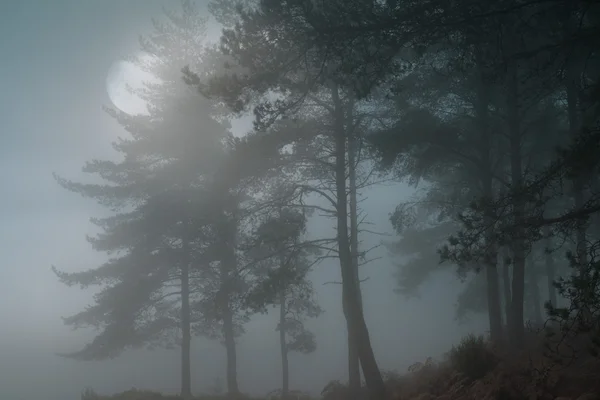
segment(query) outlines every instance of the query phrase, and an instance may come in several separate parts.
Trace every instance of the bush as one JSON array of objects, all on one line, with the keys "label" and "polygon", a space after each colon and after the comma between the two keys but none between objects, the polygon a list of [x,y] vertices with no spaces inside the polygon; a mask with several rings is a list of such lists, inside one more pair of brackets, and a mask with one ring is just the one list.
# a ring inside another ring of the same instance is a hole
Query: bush
[{"label": "bush", "polygon": [[452,367],[470,380],[476,380],[483,377],[495,367],[498,361],[497,358],[486,342],[483,336],[477,336],[470,334],[462,339],[458,346],[453,346],[448,355],[449,361]]},{"label": "bush", "polygon": [[352,393],[348,385],[337,380],[334,380],[329,382],[321,392],[321,400],[340,400],[353,398],[358,399],[364,399],[368,398],[368,394],[366,386],[362,385],[360,393]]}]

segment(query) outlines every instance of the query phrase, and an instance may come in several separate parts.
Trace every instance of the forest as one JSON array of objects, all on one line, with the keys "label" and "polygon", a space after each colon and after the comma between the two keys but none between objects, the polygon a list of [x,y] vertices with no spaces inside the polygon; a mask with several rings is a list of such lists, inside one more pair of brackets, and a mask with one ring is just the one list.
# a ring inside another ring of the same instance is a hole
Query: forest
[{"label": "forest", "polygon": [[[183,0],[153,22],[154,32],[140,38],[140,51],[149,56],[129,60],[157,78],[136,93],[147,103],[148,113],[130,115],[108,106],[105,111],[128,133],[113,144],[116,160],[89,160],[82,169],[90,178],[79,181],[54,176],[60,187],[100,203],[110,214],[92,220],[100,232],[87,238],[94,250],[109,256],[109,261],[94,268],[74,272],[53,268],[58,280],[66,285],[95,289],[94,303],[63,320],[67,326],[96,328],[96,337],[86,345],[62,356],[82,361],[110,359],[135,348],[169,348],[181,352],[180,393],[175,397],[137,390],[106,397],[86,388],[81,400],[107,399],[138,400],[211,398],[192,393],[191,351],[194,337],[207,337],[223,344],[225,393],[213,398],[249,399],[238,383],[236,345],[247,323],[259,313],[277,314],[279,341],[272,348],[281,358],[281,387],[268,395],[274,399],[309,399],[302,387],[290,386],[290,353],[318,352],[318,339],[305,323],[322,315],[309,274],[326,259],[334,259],[339,267],[345,329],[338,332],[348,351],[346,382],[332,381],[320,395],[325,400],[600,399],[600,129],[600,3],[593,0],[327,0],[211,0],[205,16],[192,1]],[[457,320],[476,312],[489,318],[488,335],[468,335],[441,359],[418,360],[405,374],[381,370],[370,338],[361,288],[371,257],[362,239],[378,230],[369,226],[360,202],[374,186],[383,182],[405,182],[417,189],[409,201],[397,201],[389,220],[396,236],[383,242],[396,264],[397,293],[412,297],[439,270],[450,270],[465,283],[456,303]],[[252,127],[240,137],[230,133],[231,121],[245,114],[253,117]],[[311,219],[327,219],[335,229],[333,237],[309,231]],[[223,27],[218,45],[205,40],[209,17]]]}]

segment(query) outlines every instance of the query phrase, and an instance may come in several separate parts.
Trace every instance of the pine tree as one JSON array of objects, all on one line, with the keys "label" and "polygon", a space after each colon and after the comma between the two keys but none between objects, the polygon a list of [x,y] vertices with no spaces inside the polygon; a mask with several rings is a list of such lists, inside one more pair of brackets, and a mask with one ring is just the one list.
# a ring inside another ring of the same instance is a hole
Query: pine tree
[{"label": "pine tree", "polygon": [[318,259],[319,249],[303,238],[306,231],[306,210],[298,209],[291,204],[285,205],[280,203],[256,228],[247,245],[251,247],[253,255],[257,262],[255,269],[256,282],[251,290],[248,300],[253,307],[265,311],[268,304],[279,309],[279,320],[277,326],[280,338],[280,350],[282,362],[282,380],[281,397],[286,400],[290,393],[289,361],[288,356],[290,352],[310,353],[316,350],[316,341],[313,333],[304,327],[304,319],[318,317],[323,311],[315,301],[313,288],[308,276],[312,266]]},{"label": "pine tree", "polygon": [[56,271],[60,279],[67,284],[100,285],[103,289],[95,298],[95,304],[82,312],[66,319],[66,323],[73,326],[91,325],[101,328],[101,333],[82,350],[66,356],[83,359],[98,359],[115,356],[127,348],[149,345],[181,345],[182,357],[181,393],[185,397],[191,397],[190,345],[193,323],[191,305],[202,294],[204,267],[216,259],[205,244],[211,236],[213,203],[207,193],[206,179],[213,177],[224,157],[222,139],[226,136],[227,125],[217,120],[219,116],[214,103],[188,90],[181,79],[181,69],[191,60],[198,62],[201,55],[205,21],[198,16],[192,3],[184,0],[181,14],[165,9],[166,22],[154,21],[155,33],[141,39],[141,48],[150,56],[131,60],[156,77],[139,94],[148,104],[148,114],[131,116],[112,109],[106,110],[131,136],[117,141],[113,147],[123,157],[117,162],[97,160],[89,162],[84,169],[86,173],[100,177],[104,183],[79,183],[57,177],[58,182],[67,189],[93,199],[115,212],[112,216],[92,221],[103,230],[97,237],[89,239],[95,250],[114,256],[108,262],[98,268],[82,272],[68,273]]}]

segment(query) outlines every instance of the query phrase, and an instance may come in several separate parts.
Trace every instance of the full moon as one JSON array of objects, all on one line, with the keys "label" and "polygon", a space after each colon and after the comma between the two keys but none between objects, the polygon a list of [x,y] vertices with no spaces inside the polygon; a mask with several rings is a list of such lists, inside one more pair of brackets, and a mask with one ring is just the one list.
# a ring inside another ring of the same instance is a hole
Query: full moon
[{"label": "full moon", "polygon": [[121,111],[131,115],[148,114],[146,102],[132,91],[143,88],[145,82],[152,81],[153,76],[133,63],[128,61],[119,60],[113,63],[109,70],[106,82],[108,95],[113,105]]}]

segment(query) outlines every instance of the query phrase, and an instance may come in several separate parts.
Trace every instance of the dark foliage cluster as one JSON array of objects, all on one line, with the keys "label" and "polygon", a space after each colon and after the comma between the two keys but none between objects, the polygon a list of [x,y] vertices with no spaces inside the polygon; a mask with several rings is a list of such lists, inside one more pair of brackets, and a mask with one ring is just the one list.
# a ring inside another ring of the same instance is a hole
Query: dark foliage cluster
[{"label": "dark foliage cluster", "polygon": [[462,339],[460,343],[452,348],[448,354],[448,359],[451,365],[459,372],[469,379],[474,381],[483,377],[494,369],[498,361],[497,357],[489,346],[489,344],[483,336],[468,335]]}]

